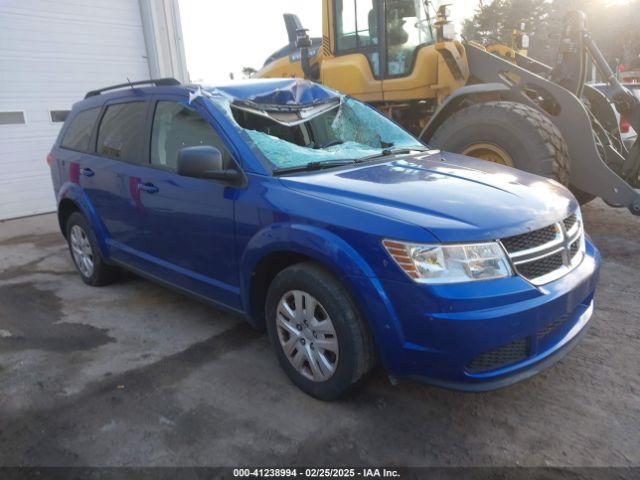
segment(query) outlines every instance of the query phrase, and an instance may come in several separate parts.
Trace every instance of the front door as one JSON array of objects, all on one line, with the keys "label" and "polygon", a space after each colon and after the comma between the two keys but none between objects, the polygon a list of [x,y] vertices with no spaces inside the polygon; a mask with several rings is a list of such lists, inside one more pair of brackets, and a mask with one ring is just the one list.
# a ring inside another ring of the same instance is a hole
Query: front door
[{"label": "front door", "polygon": [[422,51],[424,47],[435,44],[435,34],[431,20],[427,17],[425,4],[418,0],[386,0],[384,4],[383,18],[384,30],[384,48],[382,56],[382,62],[384,98],[387,101],[402,101],[410,99],[418,100],[431,94],[433,86],[438,83],[438,76],[439,70],[447,71],[446,64],[439,68],[439,63],[443,61],[441,56],[435,48]]},{"label": "front door", "polygon": [[180,148],[201,145],[211,145],[221,150],[227,168],[234,162],[225,144],[206,118],[210,115],[201,107],[185,105],[184,99],[164,97],[155,101],[151,130],[150,153],[150,165],[141,170],[138,178],[141,209],[141,225],[145,232],[146,269],[159,278],[230,306],[240,308],[238,271],[234,248],[234,200],[238,188],[217,181],[180,176],[175,172]]}]

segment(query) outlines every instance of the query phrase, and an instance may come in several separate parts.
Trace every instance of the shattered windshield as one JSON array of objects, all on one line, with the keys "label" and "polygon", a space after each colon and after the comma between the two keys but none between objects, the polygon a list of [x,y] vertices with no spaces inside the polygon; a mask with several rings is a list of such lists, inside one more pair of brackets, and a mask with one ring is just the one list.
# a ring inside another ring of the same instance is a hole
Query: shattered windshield
[{"label": "shattered windshield", "polygon": [[425,146],[401,128],[373,109],[351,98],[342,98],[333,108],[320,110],[317,114],[296,122],[275,121],[276,116],[271,116],[263,112],[252,112],[245,109],[231,107],[236,122],[248,135],[255,145],[277,170],[299,167],[311,164],[333,163],[341,161],[353,161],[398,150],[416,149],[421,151]]}]

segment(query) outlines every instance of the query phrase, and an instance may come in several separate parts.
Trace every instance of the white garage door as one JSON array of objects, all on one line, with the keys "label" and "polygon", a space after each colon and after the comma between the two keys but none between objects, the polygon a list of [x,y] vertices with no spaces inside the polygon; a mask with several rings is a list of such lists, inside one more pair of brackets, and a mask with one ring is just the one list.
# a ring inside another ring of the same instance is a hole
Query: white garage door
[{"label": "white garage door", "polygon": [[0,0],[0,220],[46,212],[56,209],[46,157],[57,135],[65,112],[89,90],[108,85],[149,78],[149,68],[138,0]]}]

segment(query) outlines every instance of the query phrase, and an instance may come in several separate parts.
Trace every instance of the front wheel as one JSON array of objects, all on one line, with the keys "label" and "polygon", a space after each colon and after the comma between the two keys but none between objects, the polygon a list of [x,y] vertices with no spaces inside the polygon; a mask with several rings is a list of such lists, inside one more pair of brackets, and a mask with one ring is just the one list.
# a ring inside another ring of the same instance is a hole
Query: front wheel
[{"label": "front wheel", "polygon": [[544,114],[533,108],[520,103],[504,101],[495,101],[470,105],[454,113],[440,126],[428,143],[443,150],[467,155],[505,165],[556,180],[564,185],[568,185],[570,178],[570,159],[567,146],[559,130]]},{"label": "front wheel", "polygon": [[294,384],[306,393],[321,400],[334,400],[351,392],[359,385],[374,365],[374,346],[368,327],[363,321],[356,307],[342,284],[330,274],[315,263],[302,263],[288,268],[279,273],[269,287],[266,304],[267,328],[271,342],[275,350],[280,364]]}]

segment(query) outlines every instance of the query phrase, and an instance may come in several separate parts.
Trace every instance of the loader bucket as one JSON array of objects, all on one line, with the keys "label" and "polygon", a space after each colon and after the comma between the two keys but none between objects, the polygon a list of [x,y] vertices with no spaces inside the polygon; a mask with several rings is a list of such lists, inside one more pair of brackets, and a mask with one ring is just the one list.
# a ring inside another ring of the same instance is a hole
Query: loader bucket
[{"label": "loader bucket", "polygon": [[[598,149],[589,111],[581,100],[568,90],[523,67],[507,61],[467,42],[465,46],[471,75],[484,83],[501,83],[508,87],[502,94],[507,100],[523,103],[539,110],[551,120],[562,134],[567,144],[571,161],[570,184],[581,191],[601,198],[611,206],[627,208],[636,215],[640,215],[640,192],[613,170],[609,165],[635,164],[636,158],[625,157],[611,145],[601,145],[602,156]],[[555,106],[549,112],[532,99],[530,92],[535,92],[547,99],[547,104],[551,103]],[[640,155],[640,149],[634,148],[627,155]]]}]

